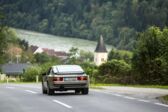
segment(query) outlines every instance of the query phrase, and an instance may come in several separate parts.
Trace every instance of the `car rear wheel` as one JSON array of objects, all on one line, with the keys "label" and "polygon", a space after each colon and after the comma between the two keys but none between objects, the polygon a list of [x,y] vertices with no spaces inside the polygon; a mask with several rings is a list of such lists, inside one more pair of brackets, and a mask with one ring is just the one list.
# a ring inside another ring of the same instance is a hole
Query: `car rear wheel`
[{"label": "car rear wheel", "polygon": [[82,94],[88,94],[89,92],[89,88],[86,88],[82,89]]},{"label": "car rear wheel", "polygon": [[53,95],[54,94],[54,90],[52,88],[51,90],[48,84],[47,91],[48,96],[49,95]]},{"label": "car rear wheel", "polygon": [[44,86],[42,86],[42,92],[43,94],[47,94],[47,90],[44,89]]},{"label": "car rear wheel", "polygon": [[54,94],[54,90],[48,88],[47,91],[48,96],[49,95],[53,95]]}]

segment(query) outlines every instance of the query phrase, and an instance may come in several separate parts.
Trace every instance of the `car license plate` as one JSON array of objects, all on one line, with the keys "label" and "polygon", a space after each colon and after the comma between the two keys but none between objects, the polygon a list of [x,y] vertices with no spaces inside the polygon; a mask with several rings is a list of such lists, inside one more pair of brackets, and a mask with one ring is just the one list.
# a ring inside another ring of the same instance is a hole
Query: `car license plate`
[{"label": "car license plate", "polygon": [[64,78],[64,81],[76,81],[76,78],[71,78],[68,77]]}]

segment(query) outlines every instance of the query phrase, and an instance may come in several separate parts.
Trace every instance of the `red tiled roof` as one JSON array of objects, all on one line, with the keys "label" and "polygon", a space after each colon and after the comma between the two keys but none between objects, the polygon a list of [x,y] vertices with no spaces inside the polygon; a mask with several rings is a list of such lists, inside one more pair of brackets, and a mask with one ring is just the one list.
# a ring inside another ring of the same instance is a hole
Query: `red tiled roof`
[{"label": "red tiled roof", "polygon": [[43,48],[43,52],[50,56],[55,56],[55,50],[46,48]]},{"label": "red tiled roof", "polygon": [[58,56],[67,56],[69,55],[65,52],[61,51],[55,51],[55,55]]}]

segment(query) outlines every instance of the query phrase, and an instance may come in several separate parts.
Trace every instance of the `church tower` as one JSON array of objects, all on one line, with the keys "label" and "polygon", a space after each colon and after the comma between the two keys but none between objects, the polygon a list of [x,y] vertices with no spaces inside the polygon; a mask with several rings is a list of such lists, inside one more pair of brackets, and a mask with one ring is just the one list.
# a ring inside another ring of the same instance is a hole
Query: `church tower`
[{"label": "church tower", "polygon": [[107,52],[104,42],[102,35],[101,35],[98,41],[97,47],[96,47],[94,55],[94,63],[98,66],[107,61],[107,54],[108,56]]}]

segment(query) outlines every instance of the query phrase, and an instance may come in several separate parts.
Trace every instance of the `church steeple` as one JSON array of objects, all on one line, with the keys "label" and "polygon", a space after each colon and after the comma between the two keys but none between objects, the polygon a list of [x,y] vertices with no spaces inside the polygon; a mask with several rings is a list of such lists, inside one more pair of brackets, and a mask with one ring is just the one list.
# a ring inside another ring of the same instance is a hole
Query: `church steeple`
[{"label": "church steeple", "polygon": [[107,61],[107,57],[108,53],[107,55],[107,50],[104,43],[102,35],[101,35],[99,39],[95,50],[94,57],[94,63],[98,66]]},{"label": "church steeple", "polygon": [[98,42],[97,47],[96,46],[95,52],[107,52],[104,42],[102,35],[101,35]]}]

